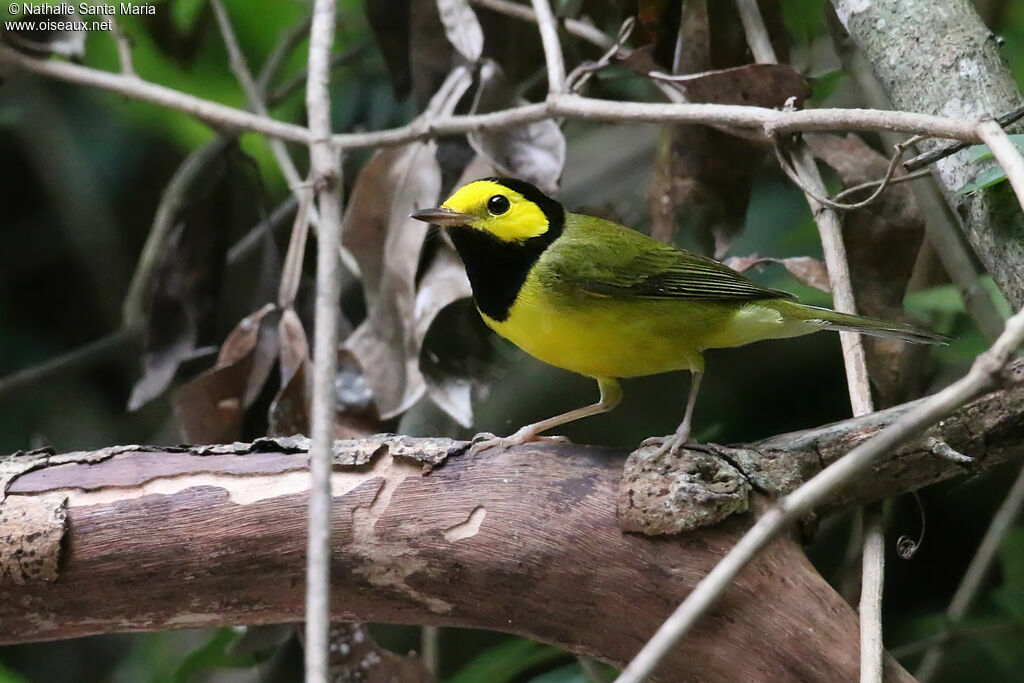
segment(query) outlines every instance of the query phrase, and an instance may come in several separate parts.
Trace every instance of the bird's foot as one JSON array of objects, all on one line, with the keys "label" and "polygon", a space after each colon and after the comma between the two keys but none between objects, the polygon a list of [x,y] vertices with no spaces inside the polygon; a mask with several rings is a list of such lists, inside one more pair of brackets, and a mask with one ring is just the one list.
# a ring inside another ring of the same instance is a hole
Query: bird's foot
[{"label": "bird's foot", "polygon": [[639,449],[656,446],[655,450],[644,456],[646,459],[654,459],[666,455],[676,456],[688,443],[694,443],[689,438],[689,433],[677,433],[670,436],[649,437],[640,444]]},{"label": "bird's foot", "polygon": [[541,442],[564,443],[571,443],[567,437],[561,436],[542,436],[528,426],[507,437],[499,437],[489,432],[479,433],[473,437],[469,451],[470,456],[474,456],[486,450],[494,448],[504,448],[529,443]]}]

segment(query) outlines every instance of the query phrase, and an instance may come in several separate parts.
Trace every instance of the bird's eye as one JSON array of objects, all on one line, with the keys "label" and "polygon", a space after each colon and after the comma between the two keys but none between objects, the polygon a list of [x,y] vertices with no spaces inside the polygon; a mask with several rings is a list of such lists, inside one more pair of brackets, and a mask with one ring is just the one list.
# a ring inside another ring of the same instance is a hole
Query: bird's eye
[{"label": "bird's eye", "polygon": [[500,215],[506,213],[510,207],[510,203],[507,197],[499,194],[490,197],[487,203],[487,210],[493,215]]}]

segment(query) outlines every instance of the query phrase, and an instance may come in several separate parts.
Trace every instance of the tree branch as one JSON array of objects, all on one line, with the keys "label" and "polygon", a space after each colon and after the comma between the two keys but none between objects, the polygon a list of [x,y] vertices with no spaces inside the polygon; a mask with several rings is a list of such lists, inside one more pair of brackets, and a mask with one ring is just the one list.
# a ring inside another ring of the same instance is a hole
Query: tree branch
[{"label": "tree branch", "polygon": [[555,94],[563,92],[565,83],[565,70],[564,61],[558,35],[558,28],[550,4],[548,0],[532,0],[533,7],[540,33],[544,52],[548,79],[548,93]]},{"label": "tree branch", "polygon": [[[906,112],[864,109],[818,109],[787,112],[764,108],[732,105],[617,102],[559,93],[542,103],[529,104],[486,114],[449,116],[417,121],[403,127],[377,132],[334,134],[332,141],[347,150],[399,145],[418,140],[476,130],[501,130],[553,117],[562,117],[615,122],[686,123],[745,128],[762,130],[766,137],[811,131],[881,130],[932,135],[974,143],[979,142],[973,121]],[[288,141],[309,144],[311,136],[309,129],[257,115],[134,78],[65,62],[30,58],[0,44],[0,62],[46,77],[96,88],[186,113],[215,126],[260,133]]]},{"label": "tree branch", "polygon": [[[1021,94],[999,52],[998,46],[990,30],[983,24],[969,0],[877,0],[867,3],[844,0],[831,0],[842,24],[868,60],[894,107],[932,113],[957,111],[957,116],[978,119],[1014,111],[1022,105]],[[1024,240],[1019,229],[1019,211],[1003,187],[993,187],[966,196],[957,192],[984,169],[983,165],[971,163],[965,151],[937,161],[933,168],[937,180],[973,248],[1016,311],[1024,304]],[[941,141],[925,140],[919,146],[926,151],[944,145]]]},{"label": "tree branch", "polygon": [[[611,504],[624,461],[620,452],[578,446],[514,448],[480,458],[448,457],[466,446],[449,440],[393,437],[340,442],[335,447],[331,612],[338,619],[482,628],[516,633],[621,666],[664,617],[740,536],[749,523],[748,515],[668,540],[621,533]],[[265,440],[249,445],[160,449],[133,446],[57,456],[26,455],[0,461],[9,479],[5,504],[65,500],[66,521],[51,547],[61,555],[55,579],[1,586],[0,642],[24,642],[116,631],[160,630],[244,623],[278,623],[302,619],[303,535],[309,486],[306,439]],[[849,642],[857,627],[855,614],[812,568],[793,539],[779,539],[729,591],[721,607],[665,665],[665,681],[788,680],[849,679],[856,675],[857,657]],[[905,671],[890,662],[891,680],[910,681]],[[440,465],[424,477],[423,463]]]},{"label": "tree branch", "polygon": [[[881,683],[884,664],[881,605],[884,576],[884,532],[882,527],[880,505],[875,504],[857,512],[863,516],[862,589],[859,606],[861,656],[860,683]],[[815,160],[803,139],[797,141],[793,153],[793,171],[801,181],[800,186],[809,188],[805,195],[818,228],[828,273],[835,310],[850,314],[857,313],[848,259],[843,239],[841,218],[835,206],[823,205],[818,198],[827,196],[827,189],[817,167]],[[862,336],[856,333],[839,332],[853,416],[870,414],[874,409]],[[735,0],[751,51],[758,63],[777,63],[777,59],[756,0]],[[897,160],[895,156],[889,167],[888,180]]]},{"label": "tree branch", "polygon": [[340,150],[331,143],[330,76],[330,54],[334,41],[336,0],[316,0],[313,10],[310,38],[306,100],[310,131],[311,181],[316,192],[320,218],[318,237],[311,423],[313,442],[309,459],[312,482],[308,500],[308,537],[306,570],[305,653],[307,683],[326,683],[329,679],[330,588],[332,483],[331,478],[331,458],[335,417],[335,380],[339,340],[340,254],[341,250],[342,190]]},{"label": "tree branch", "polygon": [[822,471],[766,512],[751,529],[695,588],[623,672],[619,680],[623,682],[638,683],[650,675],[660,662],[718,599],[745,566],[774,538],[790,525],[857,479],[887,452],[903,444],[974,398],[1009,379],[1007,368],[1024,338],[1024,310],[1009,320],[1003,333],[989,350],[977,358],[966,376],[938,393],[923,400],[872,439],[860,445]]}]

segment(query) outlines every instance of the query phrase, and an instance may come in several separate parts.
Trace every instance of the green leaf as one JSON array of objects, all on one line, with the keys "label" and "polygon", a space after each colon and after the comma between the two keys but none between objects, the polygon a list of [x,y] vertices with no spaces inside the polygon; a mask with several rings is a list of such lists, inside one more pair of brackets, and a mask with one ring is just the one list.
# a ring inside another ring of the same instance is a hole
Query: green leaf
[{"label": "green leaf", "polygon": [[783,0],[781,7],[783,19],[787,29],[796,40],[807,43],[811,42],[816,35],[824,34],[825,0]]},{"label": "green leaf", "polygon": [[491,683],[509,683],[531,668],[565,657],[565,653],[555,648],[522,638],[514,638],[503,642],[486,650],[471,661],[452,677],[448,679],[448,683],[476,683],[480,681]]},{"label": "green leaf", "polygon": [[28,683],[28,680],[17,674],[6,667],[0,662],[0,683]]},{"label": "green leaf", "polygon": [[913,292],[906,295],[903,302],[905,309],[916,317],[927,318],[929,313],[963,313],[965,309],[960,295],[956,287],[951,284],[947,284]]},{"label": "green leaf", "polygon": [[842,69],[836,69],[813,76],[813,94],[811,98],[812,102],[816,103],[820,103],[828,99],[836,90],[845,73]]},{"label": "green leaf", "polygon": [[1000,165],[994,165],[977,176],[974,181],[968,183],[958,190],[958,194],[970,194],[982,189],[992,186],[1006,180],[1006,174]]},{"label": "green leaf", "polygon": [[195,23],[203,7],[206,3],[206,0],[176,0],[172,3],[171,10],[171,16],[176,27],[182,31],[189,31]]},{"label": "green leaf", "polygon": [[999,552],[1003,573],[1003,584],[1009,587],[1024,588],[1024,527],[1019,526],[1009,531],[1004,538]]},{"label": "green leaf", "polygon": [[578,662],[575,662],[566,666],[543,673],[530,679],[528,683],[589,683],[589,679]]},{"label": "green leaf", "polygon": [[211,639],[188,654],[180,663],[174,673],[173,680],[177,683],[188,683],[194,673],[215,668],[242,668],[249,667],[257,663],[257,658],[250,656],[241,656],[228,654],[227,647],[239,636],[233,629],[223,628],[217,630]]},{"label": "green leaf", "polygon": [[[968,148],[968,160],[975,163],[990,158],[994,156],[990,148],[986,145],[975,145]],[[1020,152],[1024,153],[1024,134],[1013,134],[1008,136],[1011,141]]]}]

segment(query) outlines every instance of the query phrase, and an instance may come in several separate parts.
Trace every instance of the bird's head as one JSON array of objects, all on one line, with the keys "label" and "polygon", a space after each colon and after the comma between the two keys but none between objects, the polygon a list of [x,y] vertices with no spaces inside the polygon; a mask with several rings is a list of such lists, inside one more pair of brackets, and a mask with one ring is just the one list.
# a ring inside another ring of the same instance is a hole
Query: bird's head
[{"label": "bird's head", "polygon": [[438,208],[420,210],[411,214],[412,218],[439,225],[445,228],[468,228],[486,233],[504,243],[522,243],[533,238],[544,237],[550,240],[560,235],[565,219],[565,213],[561,204],[546,195],[533,185],[525,181],[509,178],[487,178],[472,182],[460,188]]}]

